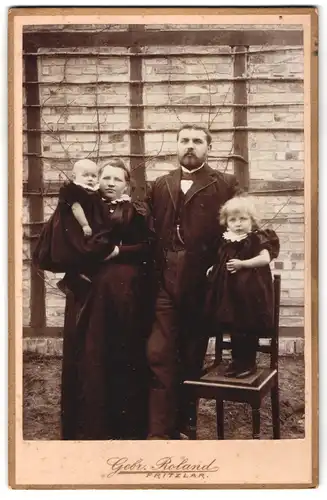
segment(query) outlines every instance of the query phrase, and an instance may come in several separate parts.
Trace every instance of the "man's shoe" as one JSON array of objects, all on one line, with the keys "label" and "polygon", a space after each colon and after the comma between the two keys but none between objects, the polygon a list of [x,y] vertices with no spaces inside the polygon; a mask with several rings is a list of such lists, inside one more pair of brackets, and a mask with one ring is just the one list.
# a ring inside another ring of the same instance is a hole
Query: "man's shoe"
[{"label": "man's shoe", "polygon": [[188,440],[190,439],[188,435],[182,432],[180,432],[180,439],[183,440]]},{"label": "man's shoe", "polygon": [[165,435],[160,436],[154,435],[149,435],[147,438],[147,440],[170,440],[170,437],[168,436],[163,436]]},{"label": "man's shoe", "polygon": [[152,435],[148,435],[147,440],[188,440],[189,438],[189,436],[185,433],[177,431],[170,436],[166,435],[162,436]]}]

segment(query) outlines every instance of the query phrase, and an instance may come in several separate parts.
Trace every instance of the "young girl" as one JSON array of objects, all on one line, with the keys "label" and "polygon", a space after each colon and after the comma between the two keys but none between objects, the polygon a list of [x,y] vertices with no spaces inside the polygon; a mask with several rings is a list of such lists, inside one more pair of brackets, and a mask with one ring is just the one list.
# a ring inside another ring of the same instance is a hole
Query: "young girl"
[{"label": "young girl", "polygon": [[225,376],[242,378],[256,372],[256,353],[260,332],[265,332],[272,328],[273,322],[273,297],[272,276],[269,264],[279,253],[279,240],[275,232],[269,229],[263,230],[258,229],[258,220],[256,211],[249,197],[235,197],[226,202],[220,210],[220,224],[226,228],[222,235],[215,265],[207,271],[209,282],[209,289],[207,299],[207,311],[211,325],[219,331],[231,334],[232,360],[225,372]]}]

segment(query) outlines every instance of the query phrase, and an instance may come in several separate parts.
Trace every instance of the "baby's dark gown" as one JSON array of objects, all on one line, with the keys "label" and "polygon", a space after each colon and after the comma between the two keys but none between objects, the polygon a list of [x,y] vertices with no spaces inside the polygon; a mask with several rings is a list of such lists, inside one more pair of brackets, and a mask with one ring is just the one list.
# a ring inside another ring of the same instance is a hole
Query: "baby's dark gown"
[{"label": "baby's dark gown", "polygon": [[236,332],[251,333],[258,336],[262,331],[269,331],[273,324],[273,297],[272,274],[269,265],[256,268],[243,268],[235,273],[230,273],[225,266],[230,259],[248,260],[256,256],[264,249],[268,250],[271,259],[277,258],[279,253],[279,239],[272,229],[252,231],[244,240],[234,242],[226,240],[222,237],[217,256],[217,262],[209,278],[209,289],[206,303],[207,311],[211,324],[214,329]]},{"label": "baby's dark gown", "polygon": [[[91,266],[95,259],[104,258],[112,252],[114,246],[111,236],[112,224],[108,215],[108,206],[102,199],[99,191],[89,191],[71,182],[60,188],[58,205],[51,217],[45,224],[41,233],[40,238],[34,253],[34,259],[40,268],[55,272],[64,272],[83,267]],[[86,238],[72,211],[72,206],[74,202],[79,202],[92,229],[92,237]]]}]

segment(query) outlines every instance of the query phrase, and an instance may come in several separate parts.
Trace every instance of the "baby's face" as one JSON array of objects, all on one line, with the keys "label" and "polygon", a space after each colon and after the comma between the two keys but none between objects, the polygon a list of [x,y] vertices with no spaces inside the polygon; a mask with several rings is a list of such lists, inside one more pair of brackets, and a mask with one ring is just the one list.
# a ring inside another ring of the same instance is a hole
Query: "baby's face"
[{"label": "baby's face", "polygon": [[93,165],[84,165],[86,166],[81,166],[75,170],[75,179],[76,181],[92,188],[95,188],[98,183],[98,170],[96,165],[92,166]]},{"label": "baby's face", "polygon": [[237,234],[246,234],[250,232],[252,228],[252,222],[251,218],[249,214],[245,212],[236,212],[238,213],[233,213],[228,216],[227,219],[227,226],[229,230]]}]

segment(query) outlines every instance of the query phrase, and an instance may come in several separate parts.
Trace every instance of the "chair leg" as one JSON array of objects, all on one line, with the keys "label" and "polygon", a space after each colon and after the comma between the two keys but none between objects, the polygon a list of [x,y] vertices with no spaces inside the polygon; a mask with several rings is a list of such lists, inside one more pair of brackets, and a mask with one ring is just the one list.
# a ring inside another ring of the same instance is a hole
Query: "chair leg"
[{"label": "chair leg", "polygon": [[260,411],[260,403],[256,405],[252,405],[252,429],[253,439],[260,439],[260,416],[261,418]]},{"label": "chair leg", "polygon": [[197,428],[197,417],[198,401],[192,401],[190,404],[189,422],[188,425],[188,436],[190,440],[196,440]]},{"label": "chair leg", "polygon": [[271,390],[271,400],[272,412],[273,434],[273,439],[280,439],[280,412],[279,393],[278,382]]},{"label": "chair leg", "polygon": [[216,417],[217,435],[219,440],[223,440],[224,438],[224,401],[222,400],[216,399]]},{"label": "chair leg", "polygon": [[220,333],[218,333],[215,340],[215,361],[217,365],[221,363],[222,359],[222,334]]}]

